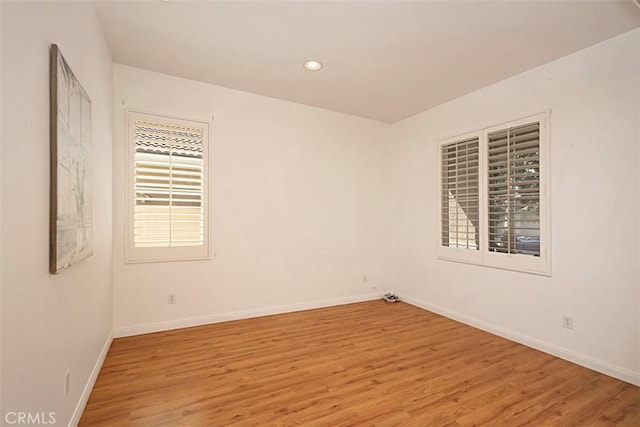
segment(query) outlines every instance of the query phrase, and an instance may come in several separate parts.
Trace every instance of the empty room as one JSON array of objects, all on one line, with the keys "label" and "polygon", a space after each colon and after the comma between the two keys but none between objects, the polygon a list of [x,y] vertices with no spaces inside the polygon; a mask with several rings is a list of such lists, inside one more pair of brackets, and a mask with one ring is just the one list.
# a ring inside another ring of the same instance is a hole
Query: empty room
[{"label": "empty room", "polygon": [[394,1],[1,0],[0,11],[0,425],[113,426],[473,426],[640,426],[640,3],[634,0]]}]

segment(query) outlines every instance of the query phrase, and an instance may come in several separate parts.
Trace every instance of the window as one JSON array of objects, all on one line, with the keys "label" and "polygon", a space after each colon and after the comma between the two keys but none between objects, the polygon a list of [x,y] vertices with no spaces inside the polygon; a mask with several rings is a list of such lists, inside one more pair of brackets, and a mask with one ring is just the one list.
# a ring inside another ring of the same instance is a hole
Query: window
[{"label": "window", "polygon": [[515,254],[527,254],[540,257],[540,204],[539,143],[539,121],[531,124],[498,131],[488,134],[488,240],[489,251]]},{"label": "window", "polygon": [[[441,208],[441,239],[443,247],[467,249],[476,252],[480,249],[479,234],[479,136],[471,136],[467,138],[443,144],[441,148],[441,171],[442,175]],[[474,257],[473,252],[468,252],[466,257]]]},{"label": "window", "polygon": [[208,258],[208,200],[207,193],[208,171],[208,123],[171,118],[130,111],[128,115],[129,165],[129,185],[127,261],[136,262],[165,261]]},{"label": "window", "polygon": [[441,235],[438,254],[441,258],[541,274],[550,274],[547,187],[547,133],[548,113],[543,113],[535,116],[485,129],[440,142],[441,180],[440,203],[440,231]]}]

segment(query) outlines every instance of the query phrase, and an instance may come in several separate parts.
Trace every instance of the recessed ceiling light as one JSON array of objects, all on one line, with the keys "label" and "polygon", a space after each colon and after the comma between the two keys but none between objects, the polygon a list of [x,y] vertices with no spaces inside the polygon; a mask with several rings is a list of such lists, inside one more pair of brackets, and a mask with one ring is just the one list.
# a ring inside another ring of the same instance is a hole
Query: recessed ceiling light
[{"label": "recessed ceiling light", "polygon": [[323,64],[318,61],[312,60],[308,60],[303,63],[304,68],[310,71],[317,71],[321,69]]}]

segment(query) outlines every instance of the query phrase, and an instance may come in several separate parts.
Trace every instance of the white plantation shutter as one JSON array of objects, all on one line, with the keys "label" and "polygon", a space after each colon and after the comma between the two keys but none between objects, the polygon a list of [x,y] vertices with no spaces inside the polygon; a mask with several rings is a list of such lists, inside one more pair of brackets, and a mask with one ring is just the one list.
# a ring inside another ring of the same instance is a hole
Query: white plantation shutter
[{"label": "white plantation shutter", "polygon": [[491,252],[540,256],[540,123],[536,122],[487,134],[488,144],[488,245]]},{"label": "white plantation shutter", "polygon": [[177,259],[202,258],[208,256],[207,239],[207,195],[206,190],[208,138],[208,123],[189,121],[133,112],[129,112],[129,131],[132,155],[132,197],[130,213],[130,247],[128,259],[132,261],[172,260]]},{"label": "white plantation shutter", "polygon": [[537,274],[549,275],[551,270],[550,245],[550,217],[548,188],[549,160],[549,111],[439,141],[440,190],[439,241],[437,252],[440,259],[464,262]]},{"label": "white plantation shutter", "polygon": [[479,137],[467,139],[443,145],[441,149],[441,170],[442,176],[441,187],[441,245],[447,247],[465,248],[479,250]]}]

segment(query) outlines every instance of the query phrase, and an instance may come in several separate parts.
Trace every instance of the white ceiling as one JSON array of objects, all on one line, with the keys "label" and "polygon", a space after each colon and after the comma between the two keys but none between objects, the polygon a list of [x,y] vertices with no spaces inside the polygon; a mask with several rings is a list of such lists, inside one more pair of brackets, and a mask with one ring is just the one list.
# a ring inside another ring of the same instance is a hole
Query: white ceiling
[{"label": "white ceiling", "polygon": [[[640,9],[631,1],[396,1],[187,1],[183,0],[117,1],[94,1],[115,62],[177,76],[392,123],[510,76],[579,50],[640,26]],[[325,65],[320,72],[308,72],[301,66],[305,59],[317,59]]]}]

